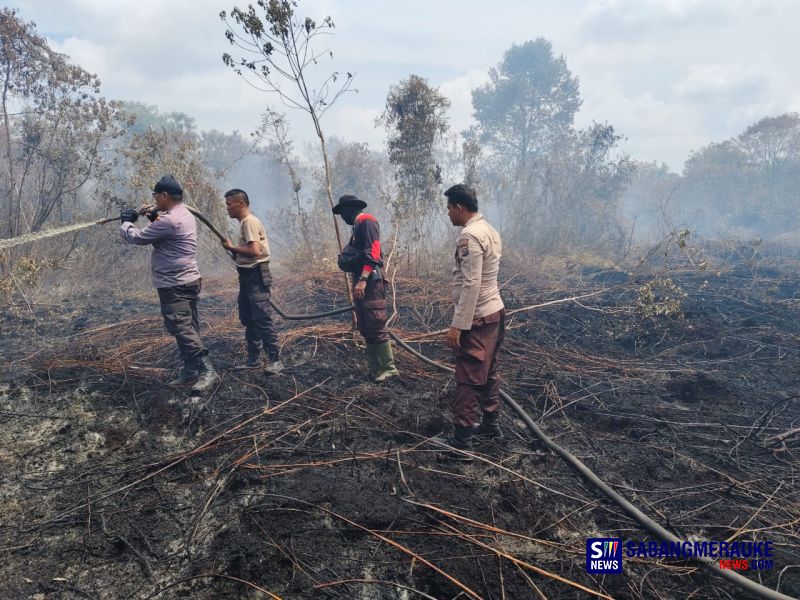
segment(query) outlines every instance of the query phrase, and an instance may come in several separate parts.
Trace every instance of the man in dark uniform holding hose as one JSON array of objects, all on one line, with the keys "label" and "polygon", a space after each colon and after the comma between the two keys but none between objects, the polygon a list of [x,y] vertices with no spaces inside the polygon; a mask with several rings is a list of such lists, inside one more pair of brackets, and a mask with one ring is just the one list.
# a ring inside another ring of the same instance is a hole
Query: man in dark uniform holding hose
[{"label": "man in dark uniform holding hose", "polygon": [[[209,391],[219,379],[199,334],[199,323],[197,303],[201,287],[201,280],[196,261],[197,241],[197,228],[195,219],[183,203],[183,191],[179,183],[169,174],[157,181],[152,195],[156,207],[147,206],[139,211],[129,208],[121,212],[120,235],[126,243],[138,245],[152,245],[151,264],[152,281],[158,292],[162,314],[167,331],[175,337],[184,364],[181,373],[168,385],[181,385],[196,381],[191,391],[198,393]],[[142,230],[133,226],[140,214],[146,214],[151,223]]]}]

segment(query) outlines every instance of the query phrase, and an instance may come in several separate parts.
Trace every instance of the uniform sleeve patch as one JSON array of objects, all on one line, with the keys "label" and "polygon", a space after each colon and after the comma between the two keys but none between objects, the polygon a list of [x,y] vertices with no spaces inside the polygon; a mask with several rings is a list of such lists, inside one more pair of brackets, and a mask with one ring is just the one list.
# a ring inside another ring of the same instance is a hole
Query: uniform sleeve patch
[{"label": "uniform sleeve patch", "polygon": [[457,242],[457,251],[461,257],[465,257],[469,255],[469,244],[468,240],[464,239]]}]

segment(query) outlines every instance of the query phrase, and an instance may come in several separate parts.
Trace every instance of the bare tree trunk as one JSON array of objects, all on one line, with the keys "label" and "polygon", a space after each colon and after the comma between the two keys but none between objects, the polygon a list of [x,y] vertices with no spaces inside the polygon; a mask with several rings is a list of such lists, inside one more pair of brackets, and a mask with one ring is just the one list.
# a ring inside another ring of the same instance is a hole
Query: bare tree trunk
[{"label": "bare tree trunk", "polygon": [[[302,68],[297,68],[295,78],[308,107],[308,111],[312,119],[316,133],[320,141],[326,181],[326,191],[330,206],[332,210],[334,206],[332,184],[332,179],[326,142],[314,104],[311,100],[311,95],[308,90]],[[332,213],[333,222],[338,246],[340,253],[343,249],[343,246],[339,227],[336,215]],[[353,304],[353,300],[351,284],[347,273],[343,273],[345,282],[345,287],[349,304]],[[356,319],[354,311],[352,314],[352,322],[354,329],[356,325]],[[295,47],[295,56],[299,57],[296,46]],[[298,59],[298,66],[300,62]]]},{"label": "bare tree trunk", "polygon": [[[309,46],[312,39],[325,29],[332,28],[333,24],[328,16],[318,28],[312,19],[301,20],[294,12],[297,2],[278,3],[282,6],[281,14],[275,15],[266,2],[259,2],[260,6],[265,9],[266,25],[255,15],[252,5],[247,16],[236,8],[232,15],[250,39],[246,41],[247,47],[238,44],[234,38],[235,34],[229,30],[226,35],[231,43],[246,51],[259,55],[259,61],[243,61],[248,70],[261,80],[268,90],[274,91],[290,106],[306,111],[311,118],[321,146],[326,182],[326,191],[330,207],[334,207],[331,173],[326,141],[320,125],[320,119],[341,94],[348,89],[353,74],[348,73],[345,82],[333,93],[329,88],[329,83],[336,82],[338,73],[333,73],[322,85],[321,89],[309,89],[305,77],[305,70],[309,65],[317,63],[317,58]],[[281,89],[273,76],[294,82],[303,99],[302,103]],[[344,248],[336,216],[332,214],[339,252]],[[353,297],[349,278],[344,274],[347,297],[352,304]],[[222,57],[241,76],[242,72],[227,53]],[[221,15],[227,24],[225,11]],[[272,70],[260,63],[265,62]]]},{"label": "bare tree trunk", "polygon": [[[312,111],[312,116],[315,125],[316,131],[320,141],[323,158],[326,181],[326,191],[331,209],[334,207],[332,184],[332,180],[325,138],[319,124],[316,114]],[[337,242],[340,253],[343,248],[340,231],[336,215],[332,213]],[[351,305],[353,301],[351,283],[347,273],[343,273],[348,301]],[[352,321],[354,328],[356,324],[355,313],[352,313]]]},{"label": "bare tree trunk", "polygon": [[2,96],[2,106],[5,129],[5,138],[8,164],[9,178],[8,215],[8,237],[15,237],[14,218],[14,200],[16,188],[15,183],[15,176],[13,166],[13,158],[11,145],[10,126],[8,115],[7,101],[10,75],[10,62],[6,70]]},{"label": "bare tree trunk", "polygon": [[[317,133],[320,140],[323,158],[326,181],[326,191],[331,209],[333,209],[334,205],[332,185],[332,178],[330,170],[326,141],[322,132],[317,124]],[[339,250],[342,251],[343,247],[339,226],[335,215],[333,215],[334,226]]]}]

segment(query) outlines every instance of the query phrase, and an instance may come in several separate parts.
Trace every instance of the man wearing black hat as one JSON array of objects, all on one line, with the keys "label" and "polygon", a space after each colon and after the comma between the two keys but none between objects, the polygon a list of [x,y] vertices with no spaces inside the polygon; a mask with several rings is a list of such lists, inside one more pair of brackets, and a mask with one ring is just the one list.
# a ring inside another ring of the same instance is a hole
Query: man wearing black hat
[{"label": "man wearing black hat", "polygon": [[367,343],[367,355],[369,372],[374,382],[384,382],[387,378],[400,374],[396,368],[386,326],[387,310],[385,291],[385,283],[382,272],[383,266],[379,226],[375,217],[361,211],[368,205],[354,195],[343,195],[333,209],[334,214],[339,214],[347,224],[353,226],[352,233],[349,243],[343,250],[338,260],[339,268],[352,274],[357,323],[359,331]]},{"label": "man wearing black hat", "polygon": [[[168,385],[182,385],[197,380],[191,391],[201,393],[211,389],[219,379],[199,334],[199,322],[197,308],[197,301],[201,288],[201,280],[196,261],[197,239],[197,228],[195,219],[183,203],[183,190],[173,176],[167,174],[157,182],[152,193],[156,208],[147,206],[138,211],[134,209],[124,209],[121,213],[121,237],[128,243],[139,245],[152,245],[151,264],[152,281],[158,292],[162,314],[167,331],[175,337],[183,362],[182,372]],[[145,214],[152,223],[141,230],[133,225],[140,214]]]}]

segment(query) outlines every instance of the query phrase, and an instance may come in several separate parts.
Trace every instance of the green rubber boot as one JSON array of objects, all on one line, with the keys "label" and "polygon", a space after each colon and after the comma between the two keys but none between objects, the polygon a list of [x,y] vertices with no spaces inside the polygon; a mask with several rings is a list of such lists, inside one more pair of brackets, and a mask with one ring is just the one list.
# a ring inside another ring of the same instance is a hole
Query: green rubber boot
[{"label": "green rubber boot", "polygon": [[378,345],[370,344],[366,344],[366,355],[369,374],[371,379],[374,379],[379,372],[380,371],[379,362],[376,349]]},{"label": "green rubber boot", "polygon": [[373,381],[380,383],[391,377],[400,375],[395,365],[391,343],[387,341],[379,344],[368,345],[368,352],[371,350],[374,354],[375,365],[375,370],[370,369],[370,372],[373,377]]}]

